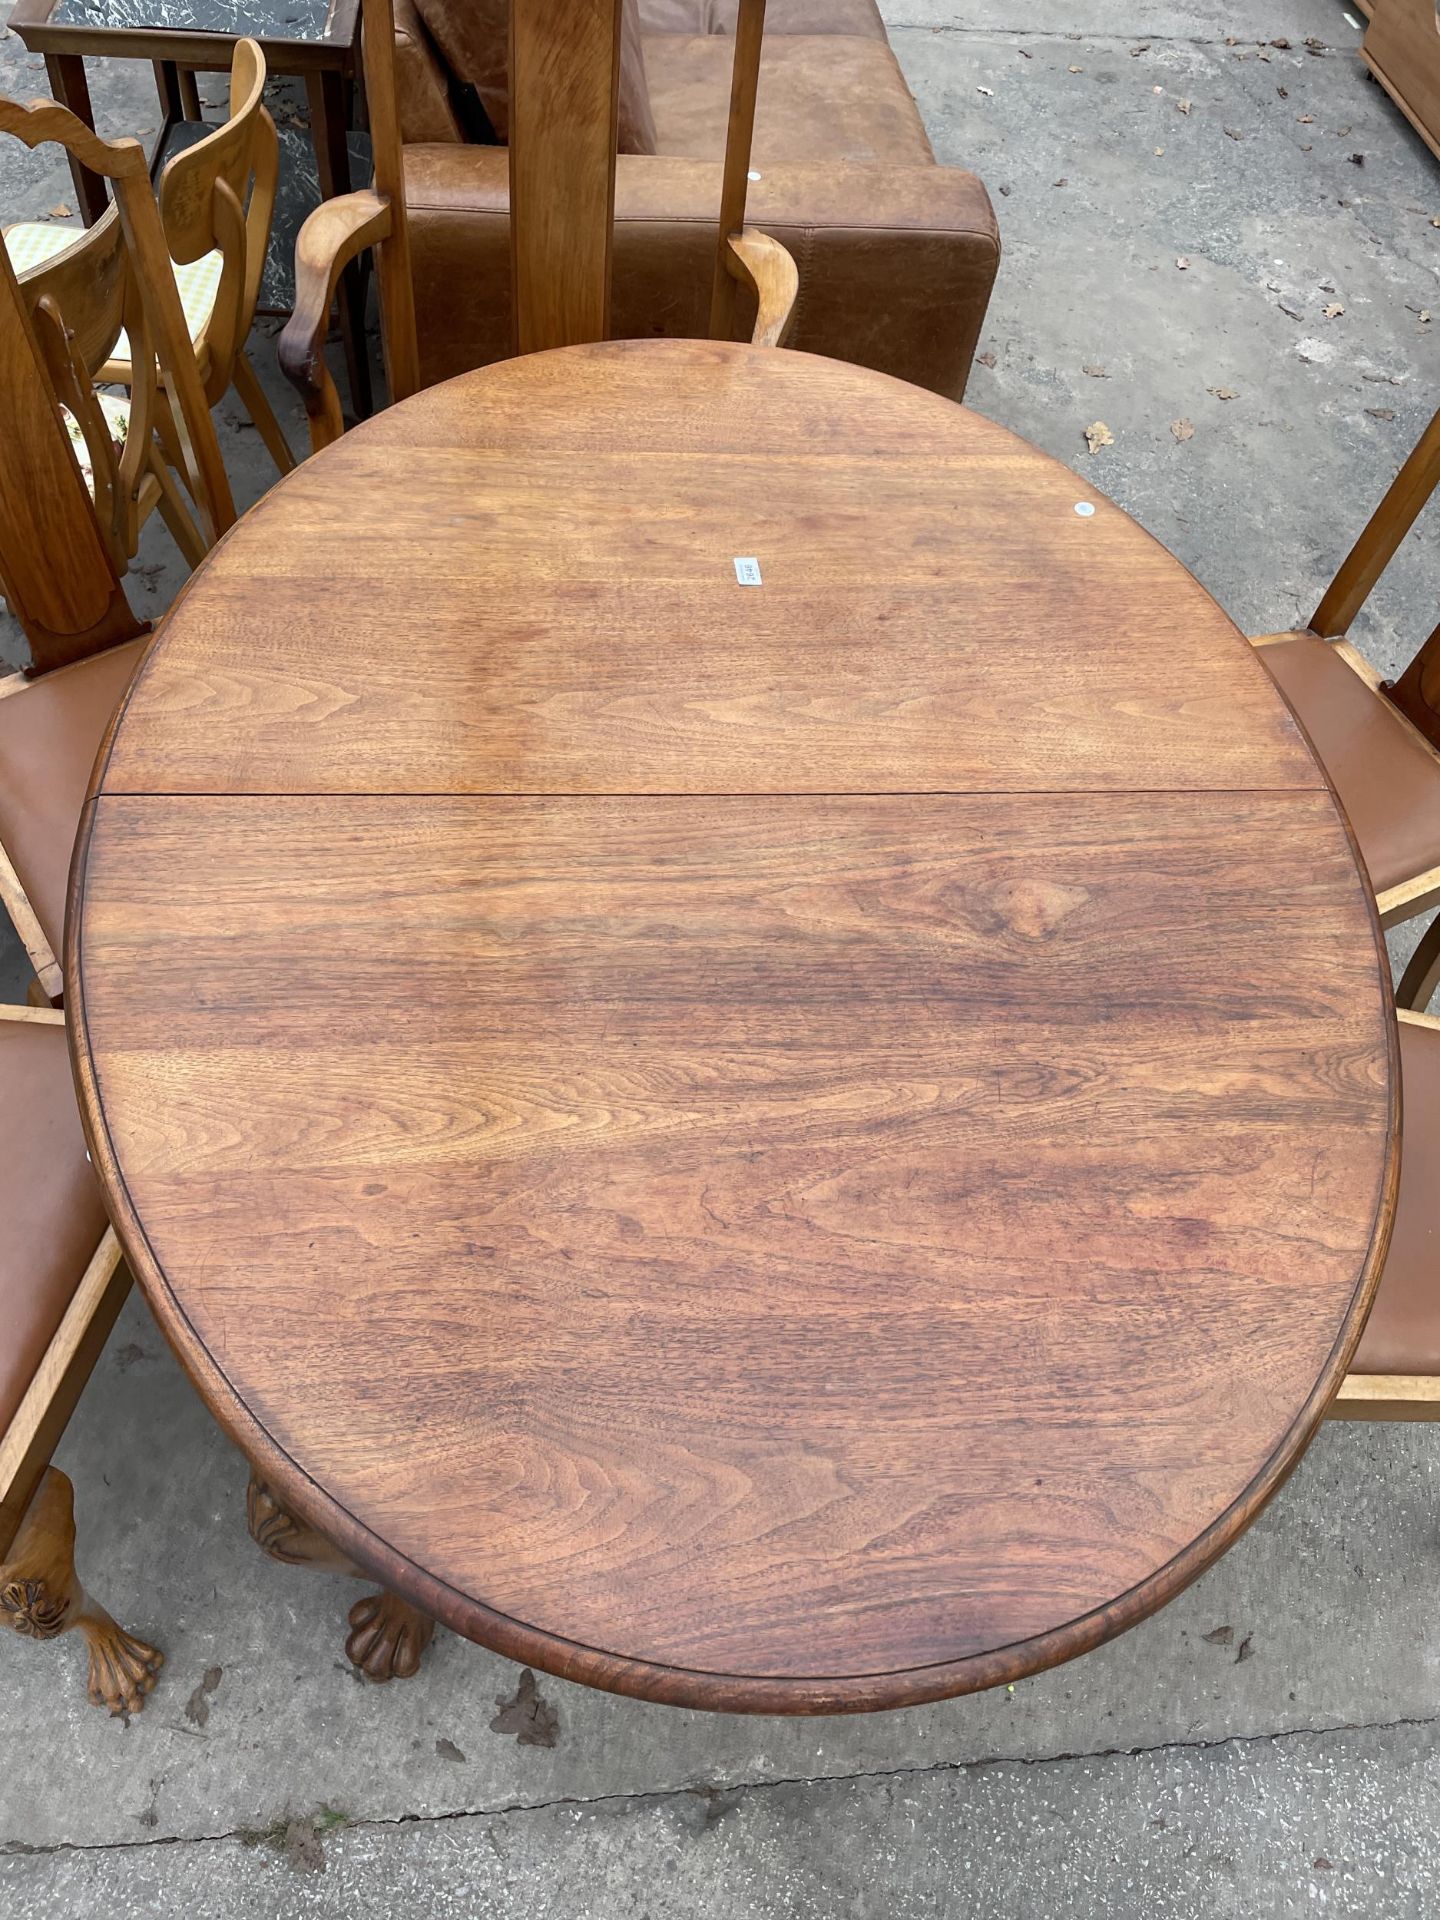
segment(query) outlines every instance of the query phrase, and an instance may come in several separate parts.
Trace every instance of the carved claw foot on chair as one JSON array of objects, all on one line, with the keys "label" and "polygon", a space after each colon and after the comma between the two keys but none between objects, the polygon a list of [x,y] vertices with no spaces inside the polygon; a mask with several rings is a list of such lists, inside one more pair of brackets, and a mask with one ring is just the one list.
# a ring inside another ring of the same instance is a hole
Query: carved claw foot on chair
[{"label": "carved claw foot on chair", "polygon": [[51,1466],[46,1470],[18,1528],[7,1559],[0,1566],[0,1623],[23,1637],[47,1641],[76,1629],[85,1636],[89,1654],[88,1696],[92,1704],[105,1707],[113,1715],[139,1712],[155,1684],[164,1657],[159,1651],[124,1631],[103,1607],[88,1597],[76,1574],[74,1556],[73,1487],[67,1476]]},{"label": "carved claw foot on chair", "polygon": [[[435,1621],[395,1594],[384,1590],[360,1599],[350,1608],[346,1653],[351,1662],[373,1682],[414,1676],[434,1632]],[[247,1522],[252,1539],[271,1557],[283,1563],[343,1572],[364,1580],[367,1576],[316,1530],[284,1509],[268,1484],[252,1473],[247,1493]]]}]

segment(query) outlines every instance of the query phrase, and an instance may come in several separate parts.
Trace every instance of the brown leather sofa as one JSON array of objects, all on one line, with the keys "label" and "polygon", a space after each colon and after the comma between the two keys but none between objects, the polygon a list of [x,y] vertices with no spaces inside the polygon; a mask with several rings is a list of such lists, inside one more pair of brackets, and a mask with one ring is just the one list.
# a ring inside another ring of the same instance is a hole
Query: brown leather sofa
[{"label": "brown leather sofa", "polygon": [[[917,109],[889,46],[874,0],[770,0],[761,66],[748,219],[786,245],[800,268],[800,297],[789,345],[874,367],[958,399],[963,393],[999,259],[998,233],[989,197],[975,174],[937,165]],[[397,65],[422,377],[427,384],[510,354],[508,212],[505,90],[506,0],[396,0]],[[736,0],[627,0],[617,168],[612,332],[620,337],[706,334],[730,80]]]}]

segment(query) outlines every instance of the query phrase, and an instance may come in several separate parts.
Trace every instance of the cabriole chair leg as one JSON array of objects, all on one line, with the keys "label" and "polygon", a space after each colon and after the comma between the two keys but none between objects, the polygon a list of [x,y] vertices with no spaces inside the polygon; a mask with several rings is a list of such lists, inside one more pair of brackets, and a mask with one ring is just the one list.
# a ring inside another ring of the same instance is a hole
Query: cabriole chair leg
[{"label": "cabriole chair leg", "polygon": [[0,1624],[23,1637],[48,1640],[77,1629],[85,1636],[89,1655],[88,1695],[92,1704],[105,1707],[113,1715],[140,1711],[157,1678],[164,1655],[121,1628],[103,1607],[88,1596],[77,1578],[74,1555],[73,1486],[67,1476],[52,1466],[45,1470],[0,1567]]}]

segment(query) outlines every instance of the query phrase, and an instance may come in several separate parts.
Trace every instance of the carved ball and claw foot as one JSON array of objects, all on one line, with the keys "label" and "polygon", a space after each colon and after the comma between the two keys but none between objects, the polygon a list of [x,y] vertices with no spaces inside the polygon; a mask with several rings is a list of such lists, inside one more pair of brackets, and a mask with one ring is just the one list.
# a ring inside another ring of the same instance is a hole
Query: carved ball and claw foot
[{"label": "carved ball and claw foot", "polygon": [[46,1470],[20,1524],[6,1559],[0,1565],[0,1624],[27,1639],[50,1640],[76,1629],[84,1635],[89,1653],[88,1696],[92,1704],[106,1708],[113,1716],[141,1711],[146,1695],[154,1688],[164,1654],[122,1629],[104,1608],[87,1595],[76,1574],[74,1552],[73,1486],[67,1476],[52,1466]]},{"label": "carved ball and claw foot", "polygon": [[[418,1671],[422,1655],[432,1639],[435,1623],[430,1617],[395,1594],[384,1590],[358,1600],[350,1609],[346,1653],[352,1664],[374,1682],[411,1677]],[[367,1576],[318,1532],[283,1508],[270,1487],[252,1472],[247,1493],[247,1520],[252,1539],[271,1557],[283,1563],[340,1571],[364,1580]]]}]

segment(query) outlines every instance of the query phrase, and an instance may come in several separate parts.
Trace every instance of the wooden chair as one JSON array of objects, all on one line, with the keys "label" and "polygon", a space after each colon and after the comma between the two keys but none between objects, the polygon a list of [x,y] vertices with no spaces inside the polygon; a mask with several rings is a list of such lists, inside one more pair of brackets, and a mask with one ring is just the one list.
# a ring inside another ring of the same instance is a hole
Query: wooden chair
[{"label": "wooden chair", "polygon": [[[1386,683],[1344,636],[1440,479],[1440,419],[1437,413],[1336,575],[1306,630],[1261,636],[1253,642],[1309,734],[1350,818],[1387,929],[1440,906],[1440,628],[1430,635],[1396,683]],[[1440,980],[1440,924],[1438,917],[1423,936],[1396,992],[1400,1005],[1423,1010]]]},{"label": "wooden chair", "polygon": [[1440,1019],[1402,1008],[1398,1014],[1404,1109],[1404,1144],[1394,1229],[1377,1296],[1349,1372],[1328,1412],[1331,1419],[1424,1420],[1440,1418]]},{"label": "wooden chair", "polygon": [[5,1139],[0,1144],[0,1541],[0,1624],[20,1637],[45,1640],[79,1629],[89,1648],[89,1699],[116,1714],[140,1710],[164,1656],[122,1629],[76,1578],[72,1484],[49,1461],[127,1294],[130,1280],[87,1158],[74,1095],[61,1013],[0,1006],[0,1101]]},{"label": "wooden chair", "polygon": [[0,591],[22,626],[38,671],[57,667],[148,631],[128,607],[117,566],[74,455],[58,397],[47,374],[31,317],[0,247],[0,483]]},{"label": "wooden chair", "polygon": [[[294,457],[246,353],[269,242],[278,178],[278,141],[274,123],[263,102],[266,62],[256,42],[237,43],[230,75],[230,116],[223,125],[170,160],[161,177],[159,195],[163,227],[206,400],[213,408],[233,384],[281,473],[293,469]],[[73,230],[38,221],[10,226],[3,238],[20,279],[74,245]],[[97,376],[101,382],[137,390],[129,334],[123,331]],[[179,457],[162,400],[158,423],[172,458]]]},{"label": "wooden chair", "polygon": [[[514,336],[518,353],[603,340],[608,330],[622,13],[621,0],[511,0],[509,156]],[[305,399],[313,450],[333,442],[344,429],[338,396],[322,351],[340,274],[367,247],[375,250],[387,378],[392,402],[416,392],[419,375],[395,82],[393,0],[369,0],[364,45],[365,72],[374,154],[374,188],[326,202],[304,223],[297,246],[295,311],[279,342],[281,366]],[[739,284],[752,287],[757,304],[752,343],[771,347],[782,344],[799,287],[795,265],[780,243],[743,223],[766,0],[739,0],[710,327],[711,337],[733,337]]]},{"label": "wooden chair", "polygon": [[[69,411],[91,469],[90,491],[113,571],[122,572],[147,511],[158,504],[192,562],[234,521],[234,506],[197,361],[192,350],[142,147],[135,140],[103,141],[54,102],[0,103],[0,127],[32,148],[53,139],[114,185],[115,203],[98,224],[18,281],[5,251],[0,250],[0,335],[15,363],[0,367],[0,394],[24,373],[28,407],[21,425],[40,429],[40,398]],[[45,998],[59,1001],[66,882],[74,836],[96,751],[143,648],[144,624],[115,617],[95,638],[123,642],[35,677],[0,680],[0,898],[23,940]],[[108,363],[123,329],[135,345],[128,431],[122,444],[115,441],[92,382]],[[189,480],[199,527],[158,450],[152,428],[161,413]],[[70,556],[63,545],[43,546],[51,523],[42,499],[18,531],[40,540],[48,568],[63,574]],[[43,475],[74,488],[81,468],[72,459],[67,470],[53,460]],[[18,544],[0,536],[0,551],[14,553]],[[0,510],[8,504],[0,480]]]},{"label": "wooden chair", "polygon": [[[65,244],[49,258],[16,275],[7,245],[0,271],[28,311],[32,334],[81,452],[81,462],[117,565],[122,569],[134,552],[141,523],[157,504],[185,556],[194,564],[236,514],[141,147],[136,140],[103,141],[70,112],[47,100],[23,104],[0,98],[0,133],[11,133],[30,149],[52,141],[115,185],[115,203],[94,227],[79,235],[58,229]],[[136,363],[128,404],[94,391],[123,335]],[[204,531],[197,530],[155,438],[163,425],[201,515]]]}]

